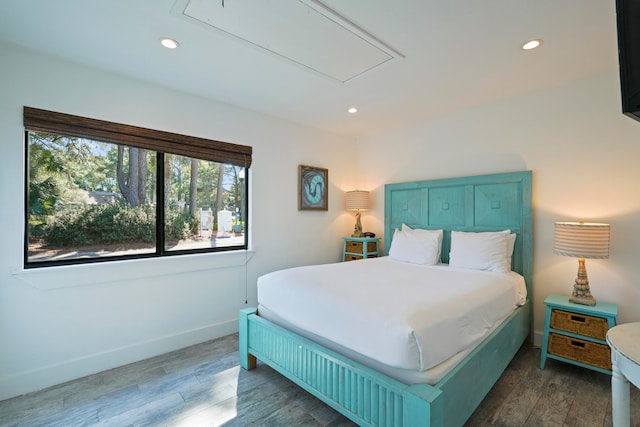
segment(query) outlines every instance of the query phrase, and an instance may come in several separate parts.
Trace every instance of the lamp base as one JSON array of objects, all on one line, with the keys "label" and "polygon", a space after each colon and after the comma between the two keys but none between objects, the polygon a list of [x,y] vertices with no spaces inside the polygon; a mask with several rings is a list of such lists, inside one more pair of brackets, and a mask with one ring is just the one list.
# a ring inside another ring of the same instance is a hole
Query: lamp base
[{"label": "lamp base", "polygon": [[362,228],[360,211],[358,210],[355,216],[356,216],[356,223],[354,227],[354,233],[350,236],[353,237],[361,238],[365,236],[364,235]]},{"label": "lamp base", "polygon": [[574,285],[572,294],[569,298],[569,302],[592,306],[596,305],[596,299],[591,295],[584,258],[578,258],[579,265],[578,272]]},{"label": "lamp base", "polygon": [[589,295],[588,297],[580,297],[571,295],[573,296],[569,297],[569,302],[585,305],[591,306],[595,306],[596,304],[596,300],[593,296]]}]

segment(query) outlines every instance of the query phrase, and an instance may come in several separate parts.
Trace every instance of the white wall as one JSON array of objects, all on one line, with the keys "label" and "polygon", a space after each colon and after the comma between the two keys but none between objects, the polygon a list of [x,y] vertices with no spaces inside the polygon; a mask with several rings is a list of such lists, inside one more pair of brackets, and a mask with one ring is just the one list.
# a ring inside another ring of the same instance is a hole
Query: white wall
[{"label": "white wall", "polygon": [[[385,183],[526,170],[533,170],[534,238],[534,315],[535,341],[540,344],[544,318],[544,298],[551,293],[570,295],[577,270],[577,260],[553,254],[553,222],[567,220],[584,220],[610,223],[612,227],[610,260],[586,260],[592,294],[598,300],[619,304],[619,322],[640,321],[640,166],[640,123],[621,115],[618,76],[613,72],[595,77],[413,125],[360,141],[360,177],[365,189],[374,190],[376,197],[383,201]],[[374,223],[373,230],[382,234],[383,205],[379,202],[367,218]]]},{"label": "white wall", "polygon": [[[246,296],[250,305],[255,304],[255,280],[260,274],[283,267],[340,260],[343,236],[351,231],[353,217],[343,210],[343,190],[352,189],[356,182],[356,171],[350,160],[356,156],[354,141],[226,105],[115,75],[0,45],[0,180],[2,237],[0,241],[0,400],[236,331],[237,311],[244,306]],[[22,107],[26,106],[252,146],[254,150],[251,172],[251,252],[212,254],[157,260],[146,260],[23,271],[24,159],[24,129],[22,123]],[[297,207],[297,168],[300,163],[329,168],[329,212],[298,212]]]}]

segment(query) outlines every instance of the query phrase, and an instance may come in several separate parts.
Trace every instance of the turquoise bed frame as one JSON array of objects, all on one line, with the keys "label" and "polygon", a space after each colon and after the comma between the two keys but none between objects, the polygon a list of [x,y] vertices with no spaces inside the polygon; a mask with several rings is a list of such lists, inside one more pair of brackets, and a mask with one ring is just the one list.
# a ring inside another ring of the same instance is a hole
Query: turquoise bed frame
[{"label": "turquoise bed frame", "polygon": [[530,333],[531,323],[532,265],[532,232],[531,171],[411,182],[385,185],[385,255],[389,249],[394,230],[404,224],[417,228],[444,229],[442,261],[448,262],[451,231],[498,231],[510,228],[517,236],[512,268],[525,277],[529,296],[525,305],[517,309],[500,326],[439,382],[435,385],[419,384],[406,385],[260,317],[256,308],[242,309],[239,316],[240,358],[242,368],[253,369],[259,359],[358,424],[365,426],[462,426],[490,390]]}]

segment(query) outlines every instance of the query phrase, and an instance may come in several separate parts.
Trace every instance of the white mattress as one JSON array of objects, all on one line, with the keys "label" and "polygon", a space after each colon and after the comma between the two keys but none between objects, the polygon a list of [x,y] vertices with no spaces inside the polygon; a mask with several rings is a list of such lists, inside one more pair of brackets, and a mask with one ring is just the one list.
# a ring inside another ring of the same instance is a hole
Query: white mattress
[{"label": "white mattress", "polygon": [[524,279],[515,272],[502,273],[457,269],[444,265],[432,266],[409,264],[382,257],[358,261],[286,269],[267,274],[258,279],[259,314],[298,332],[304,331],[306,335],[320,338],[321,344],[334,343],[335,347],[348,350],[346,356],[359,355],[372,361],[374,369],[385,366],[392,370],[423,372],[433,368],[445,369],[451,357],[456,361],[478,344],[519,305],[524,304],[526,297]]}]

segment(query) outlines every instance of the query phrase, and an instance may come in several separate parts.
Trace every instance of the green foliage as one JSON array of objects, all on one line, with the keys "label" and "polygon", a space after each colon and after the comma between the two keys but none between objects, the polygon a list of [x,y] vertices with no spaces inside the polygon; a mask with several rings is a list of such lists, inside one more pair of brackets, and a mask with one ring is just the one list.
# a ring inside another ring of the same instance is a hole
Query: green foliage
[{"label": "green foliage", "polygon": [[68,246],[79,246],[97,244],[120,243],[143,241],[152,243],[155,239],[155,211],[153,206],[147,205],[132,208],[121,205],[84,205],[78,207],[62,210],[52,216],[46,227],[44,238],[47,244],[61,247]]},{"label": "green foliage", "polygon": [[199,226],[199,220],[196,215],[192,215],[187,211],[178,212],[178,211],[172,209],[166,211],[165,224],[165,238],[168,240],[177,240],[189,238],[198,232]]},{"label": "green foliage", "polygon": [[105,231],[108,230],[112,231],[111,237],[114,242],[142,241],[147,242],[155,242],[155,207],[147,204],[139,206],[135,208],[115,205],[119,209],[113,216],[113,224],[110,228],[108,222],[108,217],[104,218]]},{"label": "green foliage", "polygon": [[30,181],[29,190],[29,229],[31,234],[37,236],[43,235],[45,231],[46,217],[54,211],[55,205],[59,195],[59,191],[57,186],[51,177],[39,182]]},{"label": "green foliage", "polygon": [[[53,246],[62,247],[117,243],[150,242],[155,242],[155,207],[147,204],[133,208],[125,205],[85,205],[62,210],[53,215],[44,229],[43,237],[46,243]],[[199,219],[186,211],[169,210],[165,219],[165,239],[170,240],[177,240],[190,238],[197,233],[199,226]]]},{"label": "green foliage", "polygon": [[[72,137],[29,131],[29,145],[28,220],[30,241],[40,240],[49,245],[60,247],[136,242],[154,242],[156,238],[156,222],[155,206],[144,202],[135,208],[123,205],[84,205],[90,192],[116,192],[121,200],[127,199],[118,182],[128,175],[131,148],[126,146],[119,164],[118,149],[123,147],[115,144]],[[243,181],[238,174],[244,168],[165,153],[164,169],[157,170],[158,153],[149,151],[139,163],[138,199],[161,203],[164,195],[165,217],[165,241],[172,241],[190,238],[197,234],[199,227],[199,217],[196,212],[189,212],[190,208],[202,208],[211,210],[246,208]],[[164,192],[158,195],[156,185],[159,172],[165,176]]]},{"label": "green foliage", "polygon": [[92,240],[86,232],[87,217],[90,215],[85,214],[84,209],[80,208],[74,208],[58,212],[51,217],[45,229],[44,238],[46,243],[56,246],[77,246],[87,244]]}]

